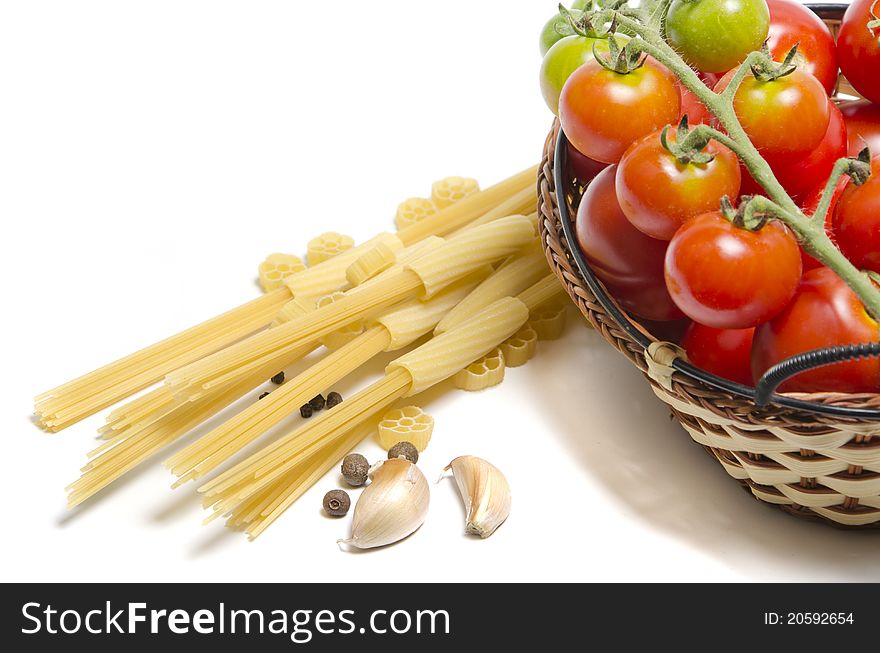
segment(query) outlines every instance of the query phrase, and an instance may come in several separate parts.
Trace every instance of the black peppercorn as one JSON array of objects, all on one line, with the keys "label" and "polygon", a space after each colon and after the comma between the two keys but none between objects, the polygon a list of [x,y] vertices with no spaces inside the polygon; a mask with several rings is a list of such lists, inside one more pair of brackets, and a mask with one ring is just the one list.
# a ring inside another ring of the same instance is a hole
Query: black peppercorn
[{"label": "black peppercorn", "polygon": [[308,418],[312,416],[313,412],[312,406],[308,403],[300,406],[300,413],[303,418]]},{"label": "black peppercorn", "polygon": [[271,377],[271,381],[273,384],[280,385],[284,383],[285,379],[285,375],[284,371],[282,371]]},{"label": "black peppercorn", "polygon": [[344,490],[333,490],[326,493],[323,500],[323,508],[328,515],[335,517],[340,517],[346,515],[349,510],[351,503],[349,495]]},{"label": "black peppercorn", "polygon": [[259,394],[258,400],[260,400],[264,398],[270,394],[270,392],[266,391],[268,392],[263,392],[260,396]]},{"label": "black peppercorn", "polygon": [[325,406],[326,402],[324,396],[320,394],[315,397],[311,399],[309,403],[312,409],[316,412],[322,410]]},{"label": "black peppercorn", "polygon": [[414,464],[418,462],[419,454],[417,448],[410,442],[403,441],[396,444],[389,449],[388,454],[388,459],[395,459],[402,456]]},{"label": "black peppercorn", "polygon": [[326,402],[326,408],[329,409],[334,407],[342,402],[343,400],[342,396],[337,392],[330,392],[327,397]]},{"label": "black peppercorn", "polygon": [[352,486],[361,486],[366,482],[369,470],[369,461],[361,454],[354,453],[346,455],[343,460],[341,468],[341,472],[346,482]]}]

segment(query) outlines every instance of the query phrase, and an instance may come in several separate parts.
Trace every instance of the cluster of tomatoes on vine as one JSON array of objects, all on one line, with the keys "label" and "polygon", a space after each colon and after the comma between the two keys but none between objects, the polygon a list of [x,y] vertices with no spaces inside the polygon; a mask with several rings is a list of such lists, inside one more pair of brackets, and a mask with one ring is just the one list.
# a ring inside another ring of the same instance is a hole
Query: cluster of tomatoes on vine
[{"label": "cluster of tomatoes on vine", "polygon": [[[804,252],[790,229],[777,220],[766,220],[757,228],[744,228],[742,209],[730,205],[739,197],[765,194],[735,154],[721,143],[692,138],[692,127],[700,123],[720,127],[711,112],[665,67],[649,56],[627,61],[625,44],[633,35],[590,24],[584,1],[550,21],[542,34],[541,87],[548,105],[558,116],[569,143],[570,174],[588,185],[579,205],[576,228],[579,245],[595,273],[622,307],[658,330],[658,322],[683,326],[681,343],[694,365],[749,386],[770,366],[790,356],[822,347],[880,340],[880,328],[856,296],[837,275]],[[857,0],[847,10],[837,41],[822,20],[796,0],[672,0],[664,17],[665,38],[709,87],[721,93],[750,52],[764,49],[776,63],[748,73],[733,96],[733,109],[741,126],[788,194],[808,217],[816,211],[836,160],[880,150],[880,103],[880,65],[880,0]],[[825,230],[847,258],[860,269],[880,274],[880,159],[871,161],[873,175],[859,186],[845,175],[835,188]],[[810,392],[880,392],[880,361],[865,360],[828,366],[793,377],[782,390]],[[830,97],[837,85],[839,69],[865,99],[839,106]]]}]

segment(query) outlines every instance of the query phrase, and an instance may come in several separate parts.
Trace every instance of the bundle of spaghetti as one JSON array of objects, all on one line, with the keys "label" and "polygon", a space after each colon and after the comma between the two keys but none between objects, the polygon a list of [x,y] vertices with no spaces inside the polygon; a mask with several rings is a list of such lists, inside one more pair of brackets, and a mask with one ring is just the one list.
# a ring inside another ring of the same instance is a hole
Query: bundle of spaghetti
[{"label": "bundle of spaghetti", "polygon": [[265,368],[252,375],[244,377],[238,382],[203,397],[197,401],[177,405],[160,418],[136,428],[130,428],[116,433],[87,455],[91,459],[81,470],[81,477],[66,488],[68,492],[68,506],[72,507],[85,501],[161,451],[231,404],[268,378],[275,368]]},{"label": "bundle of spaghetti", "polygon": [[57,432],[119,401],[148,387],[170,372],[192,363],[268,326],[282,306],[296,295],[315,297],[331,292],[346,281],[345,272],[352,262],[377,245],[410,245],[430,235],[446,235],[493,211],[501,204],[510,204],[511,196],[533,193],[535,167],[523,172],[447,207],[396,235],[382,234],[375,239],[287,278],[283,287],[207,321],[37,396],[35,406],[39,424],[49,431]]},{"label": "bundle of spaghetti", "polygon": [[[109,441],[117,439],[120,435],[141,429],[170,414],[184,403],[174,396],[168,387],[162,385],[140,397],[119,407],[108,415],[106,424],[99,428],[99,434]],[[230,384],[239,382],[248,377],[254,378],[253,387],[265,380],[265,370],[275,367],[280,369],[309,354],[319,344],[315,342],[304,346],[288,348],[279,353],[278,357],[265,361],[258,365],[240,368],[234,376],[203,391],[188,398],[188,402],[194,402],[207,395],[215,394]],[[280,357],[284,363],[279,366],[275,363]]]},{"label": "bundle of spaghetti", "polygon": [[[280,478],[265,491],[256,494],[231,509],[226,524],[230,528],[244,531],[251,540],[255,539],[289,507],[328,472],[338,465],[338,461],[353,449],[363,440],[376,430],[378,415],[374,415],[361,424],[354,428],[332,445],[321,449]],[[205,521],[211,521],[221,514],[214,512]]]},{"label": "bundle of spaghetti", "polygon": [[430,298],[454,282],[487,264],[501,260],[515,253],[535,238],[534,222],[525,216],[509,216],[461,232],[399,269],[391,269],[345,293],[341,299],[300,317],[251,337],[166,376],[166,383],[178,397],[197,392],[238,369],[271,356],[281,348],[304,343],[321,337],[357,320],[367,318],[404,300],[416,297]]},{"label": "bundle of spaghetti", "polygon": [[[265,508],[258,513],[264,523],[277,517],[291,502],[275,503],[284,493],[283,478],[313,456],[320,457],[330,451],[353,425],[362,423],[367,417],[380,412],[400,398],[421,392],[446,379],[498,346],[517,331],[527,320],[531,310],[559,296],[560,288],[552,274],[525,290],[519,296],[500,299],[456,327],[434,338],[388,365],[385,376],[336,408],[264,448],[202,486],[199,491],[204,494],[204,505],[213,509],[215,515],[232,514],[237,522],[252,513],[250,506],[268,503],[275,508]],[[246,504],[249,510],[241,511]]]},{"label": "bundle of spaghetti", "polygon": [[178,452],[165,463],[178,478],[175,487],[191,480],[201,478],[246,446],[288,417],[306,401],[331,387],[381,353],[401,350],[432,330],[442,317],[462,300],[491,273],[491,269],[483,268],[454,283],[427,301],[412,300],[376,319],[376,323],[355,339],[326,356],[257,403],[252,404],[230,419]]}]

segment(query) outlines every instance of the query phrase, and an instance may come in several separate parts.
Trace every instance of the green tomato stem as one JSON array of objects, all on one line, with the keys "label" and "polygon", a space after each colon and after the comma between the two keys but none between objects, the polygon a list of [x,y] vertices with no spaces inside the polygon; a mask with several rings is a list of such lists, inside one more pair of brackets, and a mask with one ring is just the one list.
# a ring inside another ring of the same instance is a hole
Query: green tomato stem
[{"label": "green tomato stem", "polygon": [[850,168],[850,161],[847,159],[839,159],[835,163],[830,176],[823,190],[821,198],[816,210],[811,219],[816,224],[820,226],[824,226],[829,211],[836,187],[841,178],[849,172]]},{"label": "green tomato stem", "polygon": [[[869,275],[861,271],[843,256],[825,232],[824,223],[817,223],[799,212],[791,213],[771,200],[761,196],[755,196],[749,200],[746,212],[747,216],[762,214],[775,218],[787,225],[796,233],[805,250],[816,259],[831,269],[859,296],[869,313],[875,317],[880,315],[880,293]],[[750,222],[750,217],[746,217],[746,224]]]},{"label": "green tomato stem", "polygon": [[767,57],[763,53],[757,52],[752,52],[747,57],[742,64],[738,67],[729,84],[719,95],[726,102],[732,104],[736,93],[739,89],[742,83],[751,72],[753,64],[763,63]]},{"label": "green tomato stem", "polygon": [[[805,250],[836,273],[855,292],[874,319],[880,319],[880,290],[840,252],[824,231],[824,224],[806,217],[778,181],[769,165],[754,146],[736,116],[733,105],[733,95],[751,69],[752,64],[766,62],[767,55],[753,52],[738,69],[725,92],[719,95],[707,87],[693,70],[663,38],[659,30],[618,12],[604,11],[602,22],[616,21],[616,25],[629,30],[640,38],[634,46],[655,59],[669,70],[707,107],[723,128],[723,132],[704,125],[695,127],[692,133],[693,138],[710,136],[733,151],[740,159],[756,181],[768,194],[770,199],[759,197],[751,199],[755,204],[752,210],[764,212],[788,225],[797,236]],[[826,191],[822,199],[830,204],[831,198]]]}]

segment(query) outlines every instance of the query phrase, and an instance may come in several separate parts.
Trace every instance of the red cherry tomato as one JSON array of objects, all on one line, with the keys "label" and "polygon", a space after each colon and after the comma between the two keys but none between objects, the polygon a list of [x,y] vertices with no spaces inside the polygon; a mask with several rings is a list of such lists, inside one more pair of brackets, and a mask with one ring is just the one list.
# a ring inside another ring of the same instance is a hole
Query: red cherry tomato
[{"label": "red cherry tomato", "polygon": [[679,83],[679,89],[681,96],[680,118],[687,114],[690,125],[703,124],[711,124],[712,118],[712,114],[704,104],[687,88]]},{"label": "red cherry tomato", "polygon": [[786,226],[777,221],[770,221],[759,230],[751,231],[735,226],[718,211],[693,218],[682,226],[670,242],[665,261],[665,274],[667,287],[676,305],[691,319],[702,324],[722,329],[742,329],[756,326],[772,318],[784,308],[794,294],[802,271],[798,242]]},{"label": "red cherry tomato", "polygon": [[866,183],[859,187],[852,183],[846,185],[838,201],[834,217],[834,231],[839,246],[844,255],[858,268],[880,272],[880,155],[873,159],[871,164],[872,174]]},{"label": "red cherry tomato", "polygon": [[[618,200],[629,221],[638,229],[649,236],[663,240],[670,240],[681,225],[691,218],[718,208],[722,197],[736,198],[739,194],[740,182],[739,163],[735,153],[713,140],[704,151],[715,158],[707,164],[682,163],[661,144],[660,130],[636,142],[627,150],[618,166],[616,184]],[[670,126],[666,137],[671,144],[676,143],[676,129]]]},{"label": "red cherry tomato", "polygon": [[[844,176],[836,185],[825,221],[825,229],[826,233],[832,241],[836,243],[836,238],[833,228],[833,221],[836,205],[844,189],[847,185],[849,178]],[[813,216],[818,208],[826,183],[822,183],[807,195],[802,204],[802,210],[808,216]],[[824,266],[801,248],[802,263],[804,271],[806,271]]]},{"label": "red cherry tomato", "polygon": [[[847,156],[847,131],[842,113],[833,102],[829,102],[830,118],[826,135],[816,148],[808,153],[782,154],[764,154],[765,159],[784,188],[795,200],[801,200],[818,185],[824,185],[836,161],[840,158]],[[765,191],[753,178],[745,166],[741,164],[742,182],[741,194],[767,196]]]},{"label": "red cherry tomato", "polygon": [[742,329],[717,329],[696,323],[692,323],[684,335],[681,345],[685,350],[691,363],[706,371],[726,379],[745,385],[752,385],[750,358],[754,328]]},{"label": "red cherry tomato", "polygon": [[589,182],[600,172],[606,168],[608,164],[602,163],[589,158],[582,154],[569,142],[567,144],[567,153],[568,157],[567,161],[569,174],[576,179],[585,184]]},{"label": "red cherry tomato", "polygon": [[865,147],[869,147],[872,155],[880,155],[880,105],[873,104],[865,100],[845,104],[840,107],[847,129],[849,145],[848,150],[849,156],[857,156]]},{"label": "red cherry tomato", "polygon": [[685,332],[692,323],[687,317],[682,319],[663,321],[652,321],[643,319],[639,320],[640,324],[652,335],[658,340],[679,344]]},{"label": "red cherry tomato", "polygon": [[620,74],[606,69],[594,60],[582,65],[566,81],[560,97],[559,116],[562,127],[569,140],[581,153],[594,160],[609,163],[616,163],[630,144],[666,124],[675,122],[679,114],[681,100],[674,75],[649,57],[641,67],[628,74]]},{"label": "red cherry tomato", "polygon": [[868,24],[880,17],[880,3],[876,0],[854,0],[845,12],[838,35],[838,56],[841,70],[852,85],[861,95],[873,102],[880,103],[880,38],[880,27],[869,28]]},{"label": "red cherry tomato", "polygon": [[579,207],[576,223],[576,233],[580,248],[596,275],[625,309],[642,318],[659,321],[678,319],[682,317],[669,296],[663,278],[663,264],[667,242],[653,239],[636,230],[628,221],[619,206],[615,190],[616,166],[611,166],[600,173],[589,185]]},{"label": "red cherry tomato", "polygon": [[[681,104],[679,120],[686,114],[691,125],[702,124],[712,124],[713,116],[706,106],[699,100],[695,94],[679,82],[677,82],[681,96]],[[698,72],[698,76],[708,88],[713,88],[717,83],[720,78],[717,74]]]},{"label": "red cherry tomato", "polygon": [[792,0],[768,0],[771,19],[767,43],[774,60],[781,61],[796,44],[798,48],[797,60],[802,69],[816,77],[822,84],[828,94],[832,93],[837,82],[838,72],[837,54],[834,39],[829,29],[815,13],[799,2]]},{"label": "red cherry tomato", "polygon": [[[827,95],[821,83],[810,74],[799,69],[774,81],[763,82],[758,80],[751,74],[747,75],[734,97],[734,110],[740,122],[756,148],[766,155],[798,153],[808,153],[820,144],[827,131],[831,114]],[[735,72],[730,71],[717,84],[715,90],[721,93],[729,84]]]},{"label": "red cherry tomato", "polygon": [[765,157],[777,178],[789,194],[796,200],[801,199],[814,188],[827,180],[836,161],[847,156],[847,131],[843,116],[834,103],[829,101],[830,118],[825,136],[808,154],[766,154]]},{"label": "red cherry tomato", "polygon": [[[879,341],[880,327],[867,313],[855,293],[829,268],[817,268],[805,274],[791,303],[774,319],[756,330],[752,351],[752,365],[753,377],[756,381],[773,365],[795,355],[819,348]],[[880,359],[871,358],[857,361],[833,364],[798,374],[784,383],[779,389],[789,392],[880,392]]]}]

